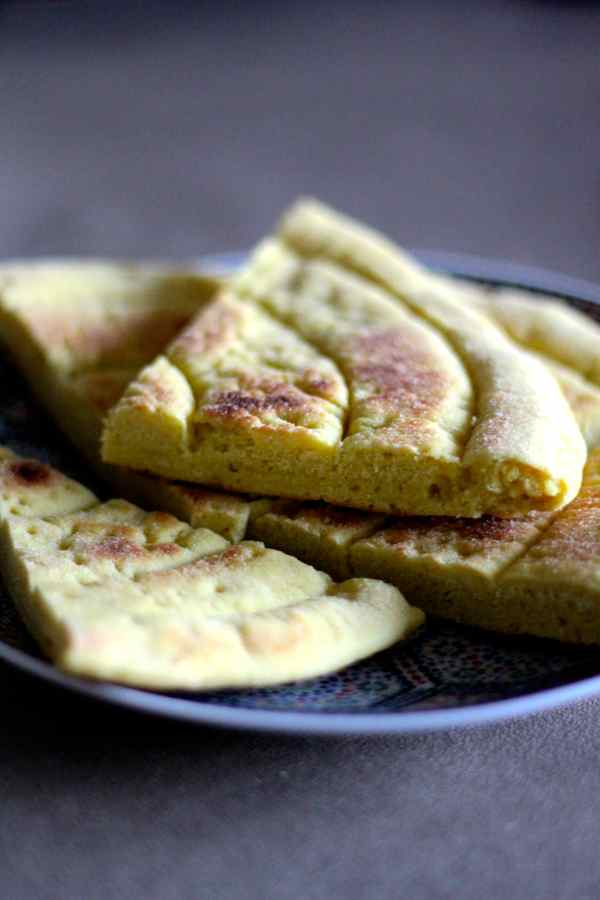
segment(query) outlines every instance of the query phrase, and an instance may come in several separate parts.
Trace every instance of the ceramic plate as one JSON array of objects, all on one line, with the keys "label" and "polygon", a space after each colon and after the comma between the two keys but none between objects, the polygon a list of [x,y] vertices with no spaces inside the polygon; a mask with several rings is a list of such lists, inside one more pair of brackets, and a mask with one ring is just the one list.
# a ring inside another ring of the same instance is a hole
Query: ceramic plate
[{"label": "ceramic plate", "polygon": [[[0,591],[0,659],[45,680],[95,699],[190,722],[267,731],[310,733],[403,733],[472,725],[545,709],[600,692],[600,657],[595,649],[571,648],[546,640],[502,637],[432,619],[410,640],[332,676],[282,688],[193,694],[162,694],[85,681],[61,673],[40,657],[4,593]],[[0,377],[4,386],[0,400],[0,442],[19,452],[41,457],[95,488],[94,480],[35,404],[24,384],[8,363],[0,358]],[[600,287],[543,271],[475,258],[438,253],[419,253],[423,260],[440,270],[485,283],[518,286],[535,292],[557,294],[600,320]],[[225,254],[203,261],[216,271],[231,271],[243,257],[238,254]]]}]

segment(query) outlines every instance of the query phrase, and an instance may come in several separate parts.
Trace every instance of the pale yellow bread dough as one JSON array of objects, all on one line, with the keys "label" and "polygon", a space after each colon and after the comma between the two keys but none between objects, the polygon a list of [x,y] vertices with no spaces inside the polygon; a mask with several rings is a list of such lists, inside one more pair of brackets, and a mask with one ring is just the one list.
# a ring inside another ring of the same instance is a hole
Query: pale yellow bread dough
[{"label": "pale yellow bread dough", "polygon": [[600,444],[600,325],[595,320],[559,299],[543,295],[539,297],[517,289],[484,289],[469,285],[465,288],[461,285],[465,298],[504,330],[510,337],[539,358],[549,367],[560,385],[590,449]]},{"label": "pale yellow bread dough", "polygon": [[167,510],[195,526],[212,528],[234,542],[243,539],[254,504],[246,497],[172,482],[101,463],[99,449],[103,418],[142,366],[153,359],[208,300],[219,286],[219,281],[204,275],[151,264],[121,264],[98,260],[16,261],[0,265],[0,337],[41,402],[94,468],[120,494],[144,506]]},{"label": "pale yellow bread dough", "polygon": [[431,275],[383,238],[312,200],[294,205],[274,237],[263,242],[230,286],[208,304],[155,361],[143,369],[108,416],[103,436],[103,459],[166,476],[244,492],[317,500],[384,513],[477,516],[487,513],[508,516],[563,507],[578,491],[587,448],[558,384],[546,367],[511,341],[482,314],[466,305],[438,278]]},{"label": "pale yellow bread dough", "polygon": [[195,529],[166,512],[148,513],[120,499],[101,503],[89,491],[45,464],[19,458],[3,447],[0,451],[0,555],[5,584],[33,635],[58,666],[73,674],[149,688],[191,690],[227,687],[258,687],[325,674],[371,654],[412,633],[423,620],[423,614],[407,604],[397,589],[376,580],[355,579],[335,585],[329,576],[285,554],[250,540],[233,545],[209,529]]},{"label": "pale yellow bread dough", "polygon": [[427,613],[505,633],[538,635],[564,641],[593,644],[600,643],[600,449],[590,454],[580,494],[569,506],[558,512],[530,514],[526,517],[511,520],[486,517],[478,521],[455,519],[436,520],[420,519],[397,520],[385,529],[353,544],[349,550],[348,571],[355,574],[376,576],[401,587],[409,601],[417,599]]},{"label": "pale yellow bread dough", "polygon": [[281,549],[286,548],[295,556],[326,571],[337,580],[352,577],[349,554],[350,548],[356,542],[369,536],[383,527],[386,521],[385,516],[319,503],[304,503],[292,501],[275,501],[270,508],[250,521],[247,533],[250,538],[263,541],[269,546]]},{"label": "pale yellow bread dough", "polygon": [[[246,535],[293,554],[339,578],[374,572],[410,585],[411,571],[415,572],[414,598],[440,614],[494,628],[503,627],[497,613],[486,616],[485,608],[473,600],[475,590],[480,591],[482,600],[492,604],[489,573],[495,571],[496,561],[506,565],[528,541],[536,538],[549,517],[533,515],[517,522],[493,520],[446,522],[425,519],[402,522],[404,538],[392,549],[387,539],[375,541],[377,553],[371,553],[369,542],[357,547],[351,558],[351,548],[360,540],[382,530],[383,517],[321,504],[256,500],[208,491],[194,485],[179,485],[148,478],[157,507],[164,505],[164,491],[174,489],[167,507],[192,524],[232,528],[237,541]],[[3,311],[3,297],[0,292],[0,332],[6,340],[6,321],[12,317],[20,319],[20,346],[17,361],[38,356],[41,350],[30,323],[35,317],[40,294],[26,290],[28,283],[44,273],[30,264],[19,267],[20,293],[8,295],[11,302],[8,316]],[[86,420],[99,431],[98,411],[108,409],[113,384],[118,395],[125,383],[120,369],[105,369],[101,354],[96,365],[77,377],[77,402],[84,408]],[[63,429],[81,444],[75,423],[70,380],[60,378],[61,368],[48,362],[44,368],[23,366],[33,385],[43,377],[53,382],[59,399],[55,413]],[[83,306],[59,293],[56,333],[65,315],[70,316],[74,330]],[[460,565],[431,563],[432,552],[443,538],[448,548],[454,541]],[[560,343],[561,330],[554,331],[554,346],[546,345],[553,359],[563,358]],[[74,505],[96,503],[89,492],[78,486]],[[468,284],[472,302],[490,299],[490,293]],[[129,342],[139,320],[131,317],[122,339]],[[75,269],[81,277],[94,273],[76,262],[59,268]],[[357,563],[362,546],[371,557],[363,570]],[[513,622],[513,630],[530,631],[529,619]],[[95,306],[101,309],[109,301],[101,291],[95,295]],[[142,297],[137,301],[121,290],[122,304],[149,302]],[[428,594],[418,593],[424,570],[427,574]],[[544,316],[546,299],[537,298],[535,310]],[[79,370],[77,353],[71,348],[70,367]],[[83,293],[94,296],[95,286],[93,277]],[[562,609],[561,588],[552,608]],[[89,457],[97,456],[98,448],[91,440]],[[519,606],[513,596],[512,615],[516,617]],[[34,495],[38,504],[44,496],[39,488]],[[124,482],[126,486],[135,473],[127,472]],[[464,292],[463,286],[452,281],[450,285]],[[107,343],[116,347],[116,333]],[[452,602],[443,603],[443,597],[452,595]],[[20,499],[31,502],[27,492]],[[585,379],[569,367],[568,372]],[[464,583],[471,584],[471,590],[464,590]],[[556,627],[552,636],[562,636]],[[427,568],[420,568],[422,556]],[[174,497],[179,507],[173,510]],[[35,478],[35,466],[29,475]],[[572,527],[571,517],[565,520]],[[574,540],[579,540],[576,528]]]}]

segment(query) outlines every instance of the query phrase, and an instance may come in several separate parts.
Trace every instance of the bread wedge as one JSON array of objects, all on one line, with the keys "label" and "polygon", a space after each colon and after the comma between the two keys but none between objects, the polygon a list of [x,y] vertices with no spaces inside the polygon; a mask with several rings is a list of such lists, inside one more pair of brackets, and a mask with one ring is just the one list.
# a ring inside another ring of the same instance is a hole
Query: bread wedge
[{"label": "bread wedge", "polygon": [[105,461],[229,490],[314,500],[383,513],[478,516],[487,513],[504,516],[561,508],[578,493],[586,451],[581,433],[557,382],[542,363],[520,349],[483,315],[459,300],[451,290],[382,237],[312,200],[296,204],[284,217],[276,235],[263,242],[239,274],[132,383],[106,418],[102,451]]},{"label": "bread wedge", "polygon": [[285,554],[250,540],[233,545],[209,529],[194,529],[165,512],[148,513],[121,499],[101,503],[86,489],[44,463],[20,458],[0,447],[0,555],[5,583],[27,626],[50,658],[66,672],[94,679],[105,679],[145,688],[199,690],[226,687],[261,687],[328,673],[382,649],[411,634],[423,620],[423,614],[406,603],[398,590],[379,581],[358,578],[335,585],[329,576]]},{"label": "bread wedge", "polygon": [[384,529],[354,543],[348,550],[347,572],[380,577],[392,584],[400,584],[409,601],[418,596],[426,613],[504,633],[533,635],[586,644],[600,644],[600,449],[590,454],[580,494],[568,507],[558,512],[537,513],[511,520],[486,517],[478,521],[457,519],[433,520],[397,520]]},{"label": "bread wedge", "polygon": [[155,478],[101,462],[99,449],[103,418],[144,364],[151,361],[213,295],[220,283],[211,277],[151,264],[119,264],[98,260],[15,262],[0,265],[0,337],[36,395],[61,428],[99,474],[121,495],[146,507],[167,510],[195,526],[211,528],[234,542],[243,539],[254,506],[248,498]]}]

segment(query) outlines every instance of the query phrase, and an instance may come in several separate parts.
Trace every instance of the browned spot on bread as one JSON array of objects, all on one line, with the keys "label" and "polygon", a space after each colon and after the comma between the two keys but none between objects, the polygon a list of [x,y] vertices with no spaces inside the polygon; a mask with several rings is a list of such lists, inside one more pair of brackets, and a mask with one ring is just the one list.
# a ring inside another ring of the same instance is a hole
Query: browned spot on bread
[{"label": "browned spot on bread", "polygon": [[476,519],[445,517],[407,517],[397,521],[388,529],[377,534],[374,539],[389,545],[397,545],[410,543],[416,538],[426,538],[433,543],[445,544],[455,541],[470,541],[475,547],[497,543],[503,543],[516,540],[529,533],[529,526],[537,514],[533,513],[528,516],[513,519],[488,516]]},{"label": "browned spot on bread", "polygon": [[91,557],[106,559],[118,559],[138,557],[143,553],[143,549],[140,545],[128,540],[123,535],[116,534],[106,536],[106,537],[86,549]]},{"label": "browned spot on bread", "polygon": [[250,560],[260,552],[260,548],[253,545],[243,544],[233,544],[222,551],[218,551],[186,564],[177,570],[184,575],[193,572],[199,572],[208,573],[220,570],[234,567]]},{"label": "browned spot on bread", "polygon": [[351,381],[367,385],[372,392],[372,400],[395,412],[414,417],[422,417],[437,407],[448,385],[447,377],[433,366],[432,360],[426,349],[415,345],[414,334],[408,334],[398,329],[377,329],[352,339],[347,349],[350,357],[348,368]]},{"label": "browned spot on bread", "polygon": [[54,472],[48,465],[34,460],[23,460],[9,464],[9,473],[15,481],[23,485],[32,486],[46,485],[54,479]]},{"label": "browned spot on bread", "polygon": [[334,383],[330,380],[308,374],[305,374],[301,380],[302,385],[311,392],[319,395],[324,394],[331,393]]},{"label": "browned spot on bread", "polygon": [[340,529],[347,528],[351,529],[364,524],[369,515],[363,512],[319,503],[304,504],[299,508],[290,507],[283,510],[283,515],[290,519],[301,520],[326,528],[335,528]]},{"label": "browned spot on bread", "polygon": [[308,394],[323,398],[335,402],[338,395],[338,383],[333,379],[324,377],[316,371],[310,368],[304,370],[300,375],[296,382],[297,386]]},{"label": "browned spot on bread", "polygon": [[155,555],[159,555],[171,556],[181,552],[181,548],[178,544],[170,542],[161,543],[153,544],[146,548]]},{"label": "browned spot on bread", "polygon": [[144,546],[129,540],[122,534],[113,534],[105,537],[96,543],[89,545],[85,550],[91,558],[120,560],[128,558],[137,558],[148,553],[158,556],[171,556],[181,552],[182,547],[172,542],[158,543]]},{"label": "browned spot on bread", "polygon": [[235,336],[237,323],[241,320],[241,313],[228,304],[221,294],[196,316],[176,339],[171,347],[171,352],[180,352],[196,354],[206,353],[220,346],[226,345],[231,338]]},{"label": "browned spot on bread", "polygon": [[571,561],[588,562],[596,566],[600,551],[600,486],[584,486],[580,494],[567,509],[555,519],[541,541],[530,549],[529,556],[539,560],[543,559],[550,564]]},{"label": "browned spot on bread", "polygon": [[264,412],[271,411],[284,414],[291,410],[300,410],[308,407],[310,400],[299,391],[284,383],[276,383],[269,385],[262,384],[263,390],[256,394],[251,394],[241,390],[235,390],[218,393],[205,408],[203,412],[210,416],[233,419],[245,417],[249,415],[257,416]]}]

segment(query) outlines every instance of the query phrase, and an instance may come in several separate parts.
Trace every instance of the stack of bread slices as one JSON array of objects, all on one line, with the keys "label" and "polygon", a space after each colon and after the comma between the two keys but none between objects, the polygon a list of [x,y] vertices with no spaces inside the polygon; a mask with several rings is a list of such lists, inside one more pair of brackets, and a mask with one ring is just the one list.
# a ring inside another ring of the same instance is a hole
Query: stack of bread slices
[{"label": "stack of bread slices", "polygon": [[300,200],[228,279],[151,264],[125,265],[102,261],[13,262],[0,267],[0,339],[44,406],[88,462],[122,499],[104,501],[44,463],[0,450],[2,574],[17,607],[42,648],[63,670],[159,690],[262,686],[325,674],[413,635],[427,612],[479,627],[585,643],[600,643],[600,448],[600,329],[592,320],[551,298],[487,288],[431,272],[382,236],[313,200]]}]

